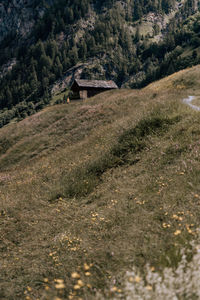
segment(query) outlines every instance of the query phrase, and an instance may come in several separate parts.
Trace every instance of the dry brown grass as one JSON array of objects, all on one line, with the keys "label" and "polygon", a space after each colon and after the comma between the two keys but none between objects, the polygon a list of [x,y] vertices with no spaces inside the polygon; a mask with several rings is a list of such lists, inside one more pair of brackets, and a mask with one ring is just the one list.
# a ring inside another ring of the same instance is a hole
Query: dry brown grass
[{"label": "dry brown grass", "polygon": [[[10,124],[0,130],[0,189],[1,209],[0,222],[1,226],[0,261],[1,266],[0,299],[53,299],[57,297],[64,299],[95,299],[96,290],[102,290],[121,274],[134,264],[141,269],[148,262],[159,270],[166,266],[176,266],[179,260],[179,249],[195,236],[195,230],[199,225],[199,201],[200,197],[199,184],[199,152],[200,148],[199,135],[200,115],[181,103],[181,99],[189,95],[197,95],[199,91],[199,67],[195,67],[190,70],[183,71],[139,91],[128,90],[112,91],[98,96],[83,103],[75,103],[50,107],[16,124]],[[102,167],[102,162],[119,143],[121,136],[130,129],[134,128],[143,120],[147,120],[149,115],[157,115],[160,119],[180,116],[180,121],[172,125],[164,132],[151,133],[140,139],[146,146],[136,153],[128,152],[126,163],[105,168],[96,182],[91,181],[91,192],[84,197],[70,197],[67,193],[70,179],[75,178],[76,184],[80,182],[80,174],[84,173],[84,188],[87,184],[87,170]],[[73,272],[80,274],[81,282],[77,274],[72,276]],[[54,279],[62,279],[58,283]]]}]

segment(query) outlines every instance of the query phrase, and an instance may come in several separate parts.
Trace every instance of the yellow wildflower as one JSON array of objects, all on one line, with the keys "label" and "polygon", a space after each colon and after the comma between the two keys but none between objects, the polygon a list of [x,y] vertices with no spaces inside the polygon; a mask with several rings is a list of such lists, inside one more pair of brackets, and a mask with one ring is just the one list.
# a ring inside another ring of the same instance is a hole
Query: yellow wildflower
[{"label": "yellow wildflower", "polygon": [[134,278],[133,277],[129,277],[128,281],[132,283],[133,281],[134,283]]},{"label": "yellow wildflower", "polygon": [[115,286],[111,288],[111,292],[115,292],[119,289]]},{"label": "yellow wildflower", "polygon": [[193,233],[188,224],[186,224],[186,228],[188,232],[188,233],[192,234]]},{"label": "yellow wildflower", "polygon": [[83,281],[82,280],[78,280],[78,282],[77,282],[80,287],[83,287],[84,285]]},{"label": "yellow wildflower", "polygon": [[146,285],[146,289],[150,291],[151,289],[152,291],[152,286],[148,285],[147,287]]},{"label": "yellow wildflower", "polygon": [[63,283],[59,283],[55,285],[55,288],[58,289],[64,289],[65,288],[65,284]]},{"label": "yellow wildflower", "polygon": [[78,290],[82,287],[81,286],[77,284],[76,285],[75,284],[73,288],[75,289],[73,290]]},{"label": "yellow wildflower", "polygon": [[87,271],[91,268],[90,267],[87,263],[84,263],[84,270]]},{"label": "yellow wildflower", "polygon": [[163,228],[170,228],[172,226],[170,224],[164,223],[162,224]]},{"label": "yellow wildflower", "polygon": [[175,237],[176,236],[181,234],[181,231],[180,230],[176,230],[174,233]]},{"label": "yellow wildflower", "polygon": [[142,279],[138,276],[136,276],[134,280],[135,282],[139,283],[141,280]]},{"label": "yellow wildflower", "polygon": [[62,279],[55,279],[53,280],[57,283],[63,283],[65,281]]},{"label": "yellow wildflower", "polygon": [[178,220],[180,218],[175,214],[171,217],[174,219]]},{"label": "yellow wildflower", "polygon": [[71,275],[72,278],[75,279],[79,279],[80,277],[80,276],[77,272],[73,272]]}]

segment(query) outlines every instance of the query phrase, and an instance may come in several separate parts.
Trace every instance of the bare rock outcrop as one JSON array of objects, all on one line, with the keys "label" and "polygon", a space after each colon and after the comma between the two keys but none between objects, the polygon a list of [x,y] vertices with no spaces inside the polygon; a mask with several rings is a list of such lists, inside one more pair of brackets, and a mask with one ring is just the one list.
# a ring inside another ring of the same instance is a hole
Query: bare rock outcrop
[{"label": "bare rock outcrop", "polygon": [[[21,38],[25,37],[29,34],[33,27],[37,19],[43,15],[45,11],[45,6],[41,4],[43,1],[33,0],[9,0],[0,2],[0,43],[7,35],[11,34],[18,34]],[[54,0],[45,1],[47,5],[51,5]]]}]

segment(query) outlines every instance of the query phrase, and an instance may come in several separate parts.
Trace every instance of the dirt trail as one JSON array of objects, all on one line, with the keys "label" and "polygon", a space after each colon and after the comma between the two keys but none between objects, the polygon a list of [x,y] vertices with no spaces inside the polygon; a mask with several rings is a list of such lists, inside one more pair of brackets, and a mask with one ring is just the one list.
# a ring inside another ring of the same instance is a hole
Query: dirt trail
[{"label": "dirt trail", "polygon": [[183,99],[183,103],[185,103],[191,107],[193,109],[197,111],[200,111],[200,107],[192,104],[191,102],[195,99],[195,96],[188,96],[188,98]]}]

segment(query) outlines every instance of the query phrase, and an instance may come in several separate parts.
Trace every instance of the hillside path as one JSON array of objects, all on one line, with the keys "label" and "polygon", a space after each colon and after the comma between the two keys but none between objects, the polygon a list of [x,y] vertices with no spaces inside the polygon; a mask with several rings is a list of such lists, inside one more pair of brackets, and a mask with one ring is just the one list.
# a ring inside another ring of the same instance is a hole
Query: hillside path
[{"label": "hillside path", "polygon": [[188,98],[183,99],[183,103],[185,103],[191,107],[193,109],[197,111],[200,111],[200,107],[192,104],[191,103],[195,98],[195,96],[188,96]]}]

